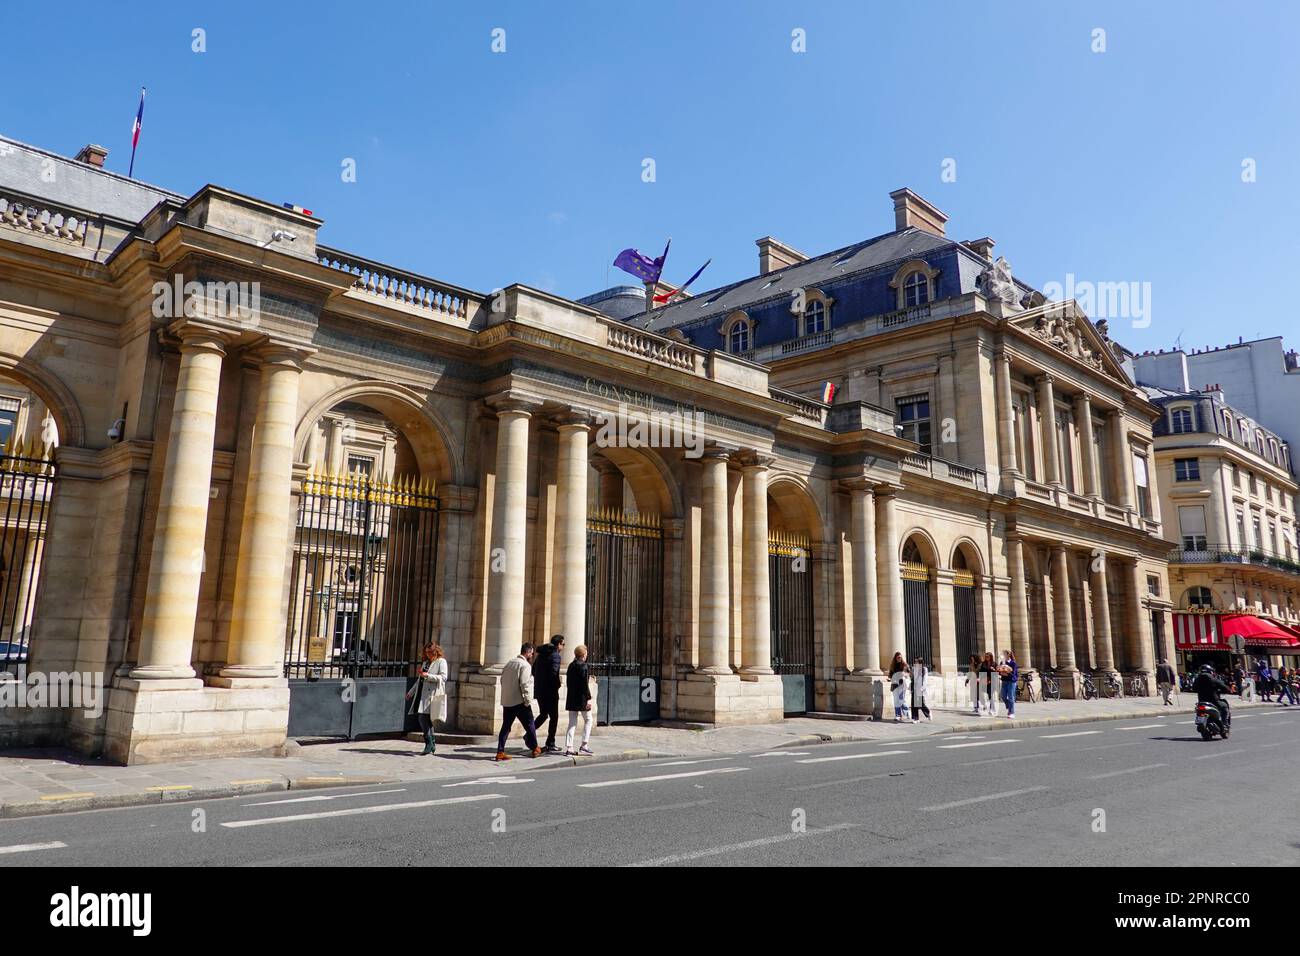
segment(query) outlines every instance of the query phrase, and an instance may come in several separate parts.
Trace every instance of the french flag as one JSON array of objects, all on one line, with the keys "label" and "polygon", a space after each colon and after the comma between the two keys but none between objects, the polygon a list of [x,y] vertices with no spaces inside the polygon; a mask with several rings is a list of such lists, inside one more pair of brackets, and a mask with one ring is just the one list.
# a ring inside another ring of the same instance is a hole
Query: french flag
[{"label": "french flag", "polygon": [[133,124],[132,137],[132,151],[128,175],[130,179],[133,174],[134,161],[142,127],[143,112],[146,90],[142,86],[137,114]]},{"label": "french flag", "polygon": [[825,382],[823,386],[821,398],[822,404],[831,405],[836,391],[836,385],[831,382]]}]

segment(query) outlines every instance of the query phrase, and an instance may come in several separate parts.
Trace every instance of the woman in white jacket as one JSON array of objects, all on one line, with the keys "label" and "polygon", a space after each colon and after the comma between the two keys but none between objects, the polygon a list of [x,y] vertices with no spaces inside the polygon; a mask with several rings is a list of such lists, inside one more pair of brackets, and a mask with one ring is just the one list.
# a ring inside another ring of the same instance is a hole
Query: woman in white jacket
[{"label": "woman in white jacket", "polygon": [[407,694],[408,699],[415,698],[415,711],[426,743],[422,755],[436,754],[436,748],[433,721],[447,721],[446,683],[448,678],[448,664],[438,643],[431,642],[424,648],[418,683]]},{"label": "woman in white jacket", "polygon": [[912,716],[908,707],[908,697],[910,669],[901,652],[896,652],[891,663],[888,677],[893,695],[895,722],[912,722]]}]

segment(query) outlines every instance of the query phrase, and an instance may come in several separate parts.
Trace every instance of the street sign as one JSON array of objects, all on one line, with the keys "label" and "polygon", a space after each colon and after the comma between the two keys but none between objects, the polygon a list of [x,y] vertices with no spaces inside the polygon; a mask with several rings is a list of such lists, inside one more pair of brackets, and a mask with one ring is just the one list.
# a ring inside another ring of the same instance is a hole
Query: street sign
[{"label": "street sign", "polygon": [[1245,653],[1245,644],[1244,637],[1240,635],[1231,635],[1227,637],[1228,646],[1232,653],[1240,655]]}]

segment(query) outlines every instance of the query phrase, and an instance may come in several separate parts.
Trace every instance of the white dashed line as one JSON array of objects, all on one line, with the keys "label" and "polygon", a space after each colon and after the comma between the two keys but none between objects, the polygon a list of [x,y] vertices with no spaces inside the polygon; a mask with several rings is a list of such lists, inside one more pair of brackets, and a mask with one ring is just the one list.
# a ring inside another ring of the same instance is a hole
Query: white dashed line
[{"label": "white dashed line", "polygon": [[969,747],[974,747],[1017,742],[1022,742],[1018,739],[1000,739],[998,740],[992,740],[957,744],[941,745],[936,749],[957,749]]},{"label": "white dashed line", "polygon": [[1157,764],[1147,765],[1090,776],[1086,779],[1095,780],[1105,779],[1168,766],[1162,762]]},{"label": "white dashed line", "polygon": [[412,809],[482,801],[492,799],[507,799],[505,794],[485,794],[450,798],[445,798],[397,804],[385,804],[373,806],[315,813],[223,822],[221,826],[227,828],[239,828],[282,823],[386,812],[395,810]]},{"label": "white dashed line", "polygon": [[1098,734],[1103,732],[1095,729],[1089,731],[1081,731],[1066,733],[1040,735],[1040,739],[1056,739]]},{"label": "white dashed line", "polygon": [[843,755],[831,757],[813,758],[796,761],[799,763],[806,764],[851,760],[884,756],[906,754],[911,752],[906,750],[887,750],[867,753]]},{"label": "white dashed line", "polygon": [[633,867],[665,866],[702,858],[795,840],[817,835],[842,831],[857,826],[856,824],[844,823],[816,829],[811,829],[803,833],[791,833],[734,844],[700,850],[628,864]]},{"label": "white dashed line", "polygon": [[1046,785],[1003,792],[965,799],[937,805],[919,808],[923,812],[935,812],[978,803],[1017,796],[1022,794],[1047,790]]},{"label": "white dashed line", "polygon": [[688,772],[603,781],[591,783],[579,784],[579,788],[596,788],[653,782],[702,776],[706,775],[744,771],[748,769],[743,767],[732,767]]},{"label": "white dashed line", "polygon": [[52,841],[54,842],[0,846],[0,854],[12,854],[62,848],[66,848],[67,844],[60,841]]}]

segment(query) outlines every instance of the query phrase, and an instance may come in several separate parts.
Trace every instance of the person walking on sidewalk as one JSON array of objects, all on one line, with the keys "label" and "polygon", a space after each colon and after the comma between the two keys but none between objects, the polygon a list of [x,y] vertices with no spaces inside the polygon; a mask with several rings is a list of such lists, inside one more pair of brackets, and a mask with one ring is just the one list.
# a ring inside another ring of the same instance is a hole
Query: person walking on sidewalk
[{"label": "person walking on sidewalk", "polygon": [[1285,706],[1297,703],[1291,684],[1295,673],[1283,665],[1277,672],[1277,692],[1278,702]]},{"label": "person walking on sidewalk", "polygon": [[566,734],[565,755],[575,755],[573,747],[578,720],[580,715],[583,723],[583,734],[581,746],[576,754],[593,755],[589,745],[592,728],[592,697],[589,685],[589,671],[587,663],[587,649],[583,644],[574,648],[574,658],[566,671],[566,709],[568,713],[568,724]]},{"label": "person walking on sidewalk", "polygon": [[911,702],[911,712],[915,719],[919,720],[919,714],[924,714],[927,720],[932,721],[932,716],[926,701],[928,670],[923,659],[919,656],[914,660],[911,670],[912,681]]},{"label": "person walking on sidewalk", "polygon": [[418,682],[406,693],[407,699],[411,699],[425,740],[425,748],[420,755],[432,755],[436,753],[436,744],[432,721],[447,721],[446,683],[448,678],[448,666],[440,645],[431,641],[423,650],[423,661],[420,667]]},{"label": "person walking on sidewalk", "polygon": [[535,724],[538,734],[545,723],[548,727],[547,739],[544,748],[545,753],[560,753],[555,743],[558,726],[559,698],[562,651],[565,643],[564,635],[556,634],[551,638],[550,642],[539,649],[532,665],[534,691],[539,707],[539,711]]},{"label": "person walking on sidewalk", "polygon": [[1261,658],[1257,666],[1257,677],[1259,688],[1263,702],[1272,702],[1273,682],[1273,676],[1271,668],[1266,658]]},{"label": "person walking on sidewalk", "polygon": [[994,700],[994,685],[997,668],[992,652],[985,652],[979,667],[978,684],[978,692],[980,696],[980,712],[982,716],[996,717],[996,706]]},{"label": "person walking on sidewalk", "polygon": [[1015,701],[1019,675],[1018,664],[1012,652],[1008,649],[1002,651],[1002,661],[998,668],[998,673],[1001,678],[1001,692],[1002,702],[1006,710],[1006,718],[1015,720]]},{"label": "person walking on sidewalk", "polygon": [[1170,696],[1175,686],[1176,676],[1172,667],[1168,664],[1167,659],[1162,657],[1156,669],[1156,680],[1165,706],[1174,706]]},{"label": "person walking on sidewalk", "polygon": [[531,665],[535,655],[535,647],[530,643],[524,643],[518,656],[505,664],[501,676],[502,724],[498,741],[497,762],[511,759],[505,752],[505,744],[516,718],[524,729],[525,742],[529,755],[534,758],[542,753],[538,745],[532,710],[533,691],[533,679]]},{"label": "person walking on sidewalk", "polygon": [[894,721],[912,722],[912,718],[908,708],[908,680],[910,669],[901,652],[896,652],[890,666],[889,678],[892,691],[895,716]]},{"label": "person walking on sidewalk", "polygon": [[969,698],[972,708],[973,716],[981,716],[979,689],[980,658],[976,655],[970,655],[966,680],[969,693]]}]

